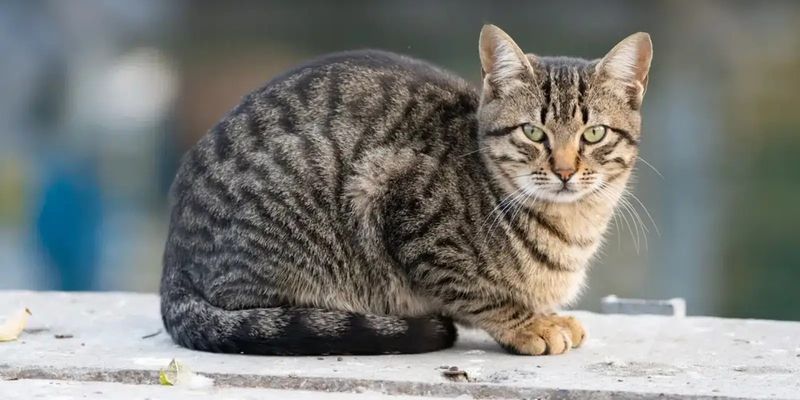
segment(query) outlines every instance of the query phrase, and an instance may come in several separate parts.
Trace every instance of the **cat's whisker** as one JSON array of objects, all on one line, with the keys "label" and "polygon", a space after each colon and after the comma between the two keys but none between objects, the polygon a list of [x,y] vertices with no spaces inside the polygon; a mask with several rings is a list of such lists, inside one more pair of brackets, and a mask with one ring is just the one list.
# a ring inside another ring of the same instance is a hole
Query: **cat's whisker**
[{"label": "cat's whisker", "polygon": [[458,156],[456,157],[461,158],[480,152],[482,152],[491,148],[490,146],[487,146],[479,148],[477,150],[471,151]]},{"label": "cat's whisker", "polygon": [[494,217],[488,227],[483,233],[483,239],[482,243],[484,246],[489,239],[498,223],[502,220],[503,216],[507,211],[511,207],[514,205],[514,199],[510,199],[504,206],[494,213]]},{"label": "cat's whisker", "polygon": [[533,176],[534,172],[530,172],[532,173],[523,174],[515,176],[510,177],[513,179],[514,179],[522,177]]},{"label": "cat's whisker", "polygon": [[630,222],[626,214],[630,214],[626,207],[619,207],[621,217],[622,217],[629,231],[636,253],[639,254],[638,230],[636,230],[636,234],[634,234],[634,229],[631,227],[633,226],[632,221],[633,219],[632,216]]},{"label": "cat's whisker", "polygon": [[[635,239],[632,233],[632,238],[638,254],[641,244],[643,238],[646,251],[649,247],[648,236],[649,230],[643,219],[634,205],[624,196],[631,195],[644,209],[644,206],[637,197],[627,189],[623,189],[622,194],[618,201],[621,212],[627,213],[630,218],[629,224],[632,224],[636,234]],[[645,207],[645,211],[652,222],[654,222]],[[608,187],[605,183],[602,186],[607,189]],[[623,218],[627,219],[625,215],[622,213]],[[658,229],[654,224],[654,228]]]},{"label": "cat's whisker", "polygon": [[631,192],[627,190],[626,190],[630,195],[642,208],[645,212],[648,218],[653,226],[655,230],[657,235],[661,235],[660,231],[654,219],[647,208],[641,200]]},{"label": "cat's whisker", "polygon": [[511,197],[521,190],[522,189],[517,189],[500,200],[497,204],[487,215],[484,219],[482,223],[480,228],[484,227],[483,226],[486,222],[499,208],[504,206],[506,202],[510,200]]},{"label": "cat's whisker", "polygon": [[642,230],[642,234],[644,241],[645,251],[649,251],[649,236],[650,230],[639,212],[636,208],[633,203],[626,199],[629,207],[636,217],[640,226]]},{"label": "cat's whisker", "polygon": [[[624,206],[616,208],[621,212],[619,214],[627,227],[632,241],[636,251],[639,255],[639,232],[637,228],[635,235],[632,223],[633,221],[635,225],[635,222],[632,215],[630,222],[627,215],[625,214],[630,212]],[[606,193],[610,201],[614,200],[613,199],[612,195],[607,191],[611,191],[610,187],[605,183],[601,184],[602,192]]]},{"label": "cat's whisker", "polygon": [[649,230],[637,210],[629,200],[624,196],[632,195],[626,191],[623,196],[620,200],[626,207],[630,209],[636,218],[642,229],[643,233],[645,232],[649,233]]},{"label": "cat's whisker", "polygon": [[504,207],[498,214],[489,229],[488,233],[492,232],[496,224],[501,222],[503,214],[507,214],[510,208],[515,207],[518,203],[520,198],[524,197],[526,194],[525,187],[521,187],[523,188],[518,189],[518,193],[511,201],[508,207]]},{"label": "cat's whisker", "polygon": [[657,169],[650,163],[641,156],[637,154],[637,158],[642,161],[645,165],[652,169],[661,179],[665,179],[658,169]]},{"label": "cat's whisker", "polygon": [[[525,204],[524,201],[520,201],[518,205],[511,215],[511,221],[515,221],[515,219],[519,211],[523,208]],[[536,196],[531,194],[526,190],[524,191],[526,199],[527,198],[533,198],[533,203],[532,201],[531,205],[532,207],[534,203],[535,205],[536,197]]]},{"label": "cat's whisker", "polygon": [[619,202],[629,215],[637,236],[637,255],[642,248],[642,244],[643,238],[645,243],[645,250],[647,247],[647,231],[643,228],[641,219],[636,211],[632,206],[629,201],[625,198],[623,194],[620,198]]},{"label": "cat's whisker", "polygon": [[[615,228],[618,246],[618,250],[621,250],[622,237],[621,237],[619,224],[620,226],[619,218],[615,209],[611,214]],[[604,197],[608,202],[613,202],[611,195],[607,191],[609,190],[605,182],[601,182],[597,188],[596,193]]]},{"label": "cat's whisker", "polygon": [[619,224],[619,220],[615,212],[611,213],[614,225],[616,234],[618,246],[618,251],[621,250],[621,241]]},{"label": "cat's whisker", "polygon": [[489,229],[487,229],[484,235],[484,243],[488,238],[493,228],[494,223],[501,214],[495,215],[500,209],[508,206],[509,202],[513,201],[512,197],[516,195],[524,189],[519,188],[512,192],[502,199],[484,219],[479,229],[480,232],[490,217],[495,216],[490,225]]},{"label": "cat's whisker", "polygon": [[[642,225],[642,221],[639,215],[629,202],[624,197],[620,199],[620,203],[627,212],[631,217],[631,221],[634,227],[636,234],[636,250],[638,255],[640,253],[642,241],[642,237],[644,238],[645,248],[647,250],[647,233],[646,229]],[[641,230],[641,236],[639,235]]]}]

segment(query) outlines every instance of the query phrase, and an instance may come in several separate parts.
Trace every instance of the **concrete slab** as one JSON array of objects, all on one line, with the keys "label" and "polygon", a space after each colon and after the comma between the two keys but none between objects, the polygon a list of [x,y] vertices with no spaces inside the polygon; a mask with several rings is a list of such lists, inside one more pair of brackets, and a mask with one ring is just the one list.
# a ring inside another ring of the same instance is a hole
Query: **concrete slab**
[{"label": "concrete slab", "polygon": [[[156,295],[121,293],[59,293],[9,291],[0,293],[0,317],[26,306],[34,313],[27,329],[17,342],[0,343],[0,379],[33,379],[134,384],[156,384],[158,371],[173,358],[214,379],[218,388],[263,388],[355,393],[365,391],[393,395],[453,397],[461,395],[472,397],[602,399],[707,398],[800,399],[800,323],[716,318],[610,315],[575,312],[587,328],[590,336],[584,347],[559,357],[508,356],[482,332],[463,330],[455,348],[421,355],[297,357],[271,357],[215,354],[186,350],[175,345],[162,330]],[[456,366],[468,373],[471,382],[450,382],[442,375],[442,367]]]},{"label": "concrete slab", "polygon": [[0,396],[5,399],[49,399],[70,400],[76,399],[87,400],[106,400],[110,398],[117,400],[130,400],[141,399],[158,400],[162,399],[177,400],[190,399],[194,400],[213,399],[261,400],[266,399],[297,400],[427,400],[446,399],[416,396],[393,396],[365,390],[355,393],[326,393],[314,391],[253,388],[226,388],[216,387],[205,389],[192,389],[138,384],[126,384],[107,382],[82,382],[58,380],[35,380],[0,381]]}]

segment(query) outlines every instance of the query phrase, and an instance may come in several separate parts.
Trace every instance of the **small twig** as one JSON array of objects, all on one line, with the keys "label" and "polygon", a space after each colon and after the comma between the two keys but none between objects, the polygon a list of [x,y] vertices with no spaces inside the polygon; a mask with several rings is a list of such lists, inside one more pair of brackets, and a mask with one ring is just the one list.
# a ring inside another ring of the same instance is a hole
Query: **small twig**
[{"label": "small twig", "polygon": [[151,334],[146,335],[141,337],[141,339],[148,339],[156,336],[162,333],[162,329],[159,329],[159,330]]}]

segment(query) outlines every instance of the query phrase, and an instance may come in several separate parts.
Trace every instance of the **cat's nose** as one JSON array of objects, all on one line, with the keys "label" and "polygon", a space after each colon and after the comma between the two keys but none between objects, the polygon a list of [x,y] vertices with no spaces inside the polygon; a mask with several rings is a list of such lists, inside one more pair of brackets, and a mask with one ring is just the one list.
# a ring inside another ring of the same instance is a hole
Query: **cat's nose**
[{"label": "cat's nose", "polygon": [[575,173],[576,169],[572,167],[563,167],[559,168],[555,168],[554,171],[556,174],[561,180],[561,181],[566,183]]}]

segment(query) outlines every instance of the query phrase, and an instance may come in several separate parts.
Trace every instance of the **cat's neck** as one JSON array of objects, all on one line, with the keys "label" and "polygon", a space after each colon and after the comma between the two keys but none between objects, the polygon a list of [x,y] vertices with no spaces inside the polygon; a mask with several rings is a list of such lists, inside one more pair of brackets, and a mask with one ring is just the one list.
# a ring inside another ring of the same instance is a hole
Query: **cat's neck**
[{"label": "cat's neck", "polygon": [[[615,209],[625,191],[627,176],[612,183],[606,185],[603,190],[590,193],[577,201],[569,202],[557,202],[528,200],[529,207],[550,223],[554,224],[566,234],[577,241],[588,242],[601,241],[603,236],[606,231]],[[536,221],[528,221],[528,223],[536,223]]]}]

